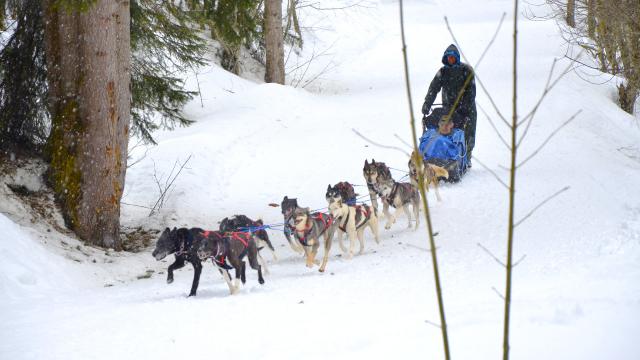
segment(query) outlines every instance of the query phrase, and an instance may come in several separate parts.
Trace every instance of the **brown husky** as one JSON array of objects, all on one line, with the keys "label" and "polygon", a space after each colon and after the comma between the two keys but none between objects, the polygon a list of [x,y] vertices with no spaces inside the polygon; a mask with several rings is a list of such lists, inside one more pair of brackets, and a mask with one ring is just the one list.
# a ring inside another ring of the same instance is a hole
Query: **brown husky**
[{"label": "brown husky", "polygon": [[298,208],[293,211],[294,227],[293,234],[296,240],[303,246],[306,257],[306,267],[312,267],[317,263],[315,259],[320,245],[320,237],[324,237],[324,255],[319,271],[323,273],[327,264],[332,241],[333,234],[335,230],[335,225],[331,216],[323,213],[316,213],[310,214],[309,208]]},{"label": "brown husky", "polygon": [[[438,186],[440,177],[447,179],[449,178],[448,171],[444,168],[431,164],[426,163],[423,161],[422,163],[423,167],[424,185],[425,189],[428,193],[430,183],[432,184],[435,190],[436,196],[438,201],[441,201],[441,197],[439,193],[439,189]],[[408,163],[409,170],[411,183],[417,190],[418,184],[418,176],[417,167],[414,161],[415,150],[411,156]]]}]

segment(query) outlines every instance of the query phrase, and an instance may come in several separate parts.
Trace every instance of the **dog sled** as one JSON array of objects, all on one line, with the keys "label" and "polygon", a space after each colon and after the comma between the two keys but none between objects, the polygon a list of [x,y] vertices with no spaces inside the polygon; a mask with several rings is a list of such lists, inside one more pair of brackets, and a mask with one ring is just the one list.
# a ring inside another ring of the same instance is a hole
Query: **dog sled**
[{"label": "dog sled", "polygon": [[425,162],[445,168],[449,174],[449,178],[443,180],[451,182],[458,182],[470,166],[470,162],[468,156],[464,129],[465,121],[454,117],[447,130],[446,128],[446,122],[441,121],[448,112],[443,108],[436,108],[428,115],[423,118],[423,134],[420,139],[419,150],[422,155]]}]

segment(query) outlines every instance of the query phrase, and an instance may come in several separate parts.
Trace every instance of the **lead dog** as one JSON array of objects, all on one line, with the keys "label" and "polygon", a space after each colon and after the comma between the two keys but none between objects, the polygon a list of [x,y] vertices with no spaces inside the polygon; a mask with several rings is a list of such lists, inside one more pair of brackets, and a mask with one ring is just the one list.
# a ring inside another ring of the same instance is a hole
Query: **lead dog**
[{"label": "lead dog", "polygon": [[[448,172],[445,168],[431,164],[422,161],[422,168],[423,172],[425,192],[429,192],[429,186],[433,185],[438,202],[441,201],[441,197],[439,193],[439,187],[438,189],[439,180],[441,177],[446,179],[450,178]],[[415,151],[411,155],[408,164],[411,184],[417,189],[418,187],[418,168],[415,163],[414,159]]]},{"label": "lead dog", "polygon": [[315,259],[320,245],[320,238],[323,237],[324,247],[324,254],[322,262],[319,269],[320,272],[324,272],[328,261],[328,258],[332,243],[332,239],[335,229],[332,216],[321,213],[310,213],[308,208],[298,208],[293,211],[294,229],[293,233],[295,238],[303,247],[306,257],[306,266],[310,268],[317,263]]},{"label": "lead dog", "polygon": [[156,247],[152,254],[157,261],[161,260],[171,254],[175,254],[175,262],[168,267],[167,283],[170,284],[174,281],[173,271],[184,267],[186,261],[192,264],[194,271],[194,275],[189,296],[195,296],[197,291],[202,268],[202,264],[196,253],[196,250],[200,243],[206,236],[201,228],[190,228],[192,229],[182,228],[178,229],[174,227],[172,230],[166,228],[161,234],[156,244]]},{"label": "lead dog", "polygon": [[[351,206],[344,203],[340,191],[337,187],[332,187],[329,185],[327,189],[326,198],[329,204],[328,207],[330,213],[336,222],[338,229],[338,238],[341,249],[349,258],[353,257],[356,239],[356,236],[360,244],[359,254],[362,254],[364,250],[364,231],[366,226],[369,226],[374,235],[377,244],[379,243],[378,230],[378,221],[374,209],[365,204]],[[348,254],[342,242],[342,232],[346,233],[350,241],[350,245]]]},{"label": "lead dog", "polygon": [[227,271],[221,271],[225,280],[229,286],[231,295],[237,293],[240,287],[239,278],[243,285],[246,281],[246,264],[243,259],[247,256],[252,269],[256,270],[258,274],[258,282],[264,285],[261,266],[258,261],[258,249],[256,236],[250,233],[244,232],[233,232],[229,233],[213,232],[217,236],[208,236],[198,243],[197,251],[197,257],[202,261],[211,258],[220,269],[228,261],[235,270],[235,284],[232,284],[229,275]]},{"label": "lead dog", "polygon": [[[384,163],[375,161],[373,158],[371,164],[366,159],[363,168],[363,175],[366,181],[372,205],[377,215],[378,212],[378,205],[377,200],[378,196],[382,197],[380,186],[381,183],[387,181],[393,181],[389,168]],[[383,213],[385,218],[389,219],[389,204],[383,200],[382,202],[383,206]]]},{"label": "lead dog", "polygon": [[411,185],[411,183],[400,183],[392,180],[386,180],[378,185],[383,196],[383,200],[396,209],[394,214],[387,218],[385,229],[390,229],[391,225],[395,222],[399,212],[404,212],[407,216],[409,229],[411,226],[411,213],[409,212],[408,205],[411,204],[413,208],[413,212],[415,220],[415,229],[417,229],[419,225],[419,208],[420,196],[418,190]]}]

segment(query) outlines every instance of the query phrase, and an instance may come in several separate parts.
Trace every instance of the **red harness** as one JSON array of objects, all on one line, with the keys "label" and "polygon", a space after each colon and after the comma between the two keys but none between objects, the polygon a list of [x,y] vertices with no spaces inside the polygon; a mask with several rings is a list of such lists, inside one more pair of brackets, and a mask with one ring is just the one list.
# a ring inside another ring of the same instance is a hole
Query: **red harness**
[{"label": "red harness", "polygon": [[[328,216],[322,213],[317,213],[312,215],[311,214],[311,219],[315,220],[319,220],[323,222],[323,229],[319,235],[321,235],[331,226],[333,222],[333,216]],[[298,231],[295,232],[298,239],[303,245],[307,246],[307,237],[310,233],[313,226],[313,224],[310,224],[304,229],[303,234],[305,234],[301,237],[298,236]]]},{"label": "red harness", "polygon": [[[224,255],[220,255],[216,257],[216,255],[212,255],[211,258],[215,265],[222,268],[228,268],[228,266],[226,263],[226,256]],[[222,237],[219,232],[215,231],[212,231],[206,230],[202,232],[201,231],[201,235],[207,238],[211,235],[216,235],[219,241]],[[217,245],[221,247],[221,244]]]},{"label": "red harness", "polygon": [[230,233],[226,233],[231,235],[231,239],[233,239],[239,241],[243,244],[245,248],[248,248],[248,240],[249,242],[251,236],[249,233],[245,232],[232,232]]}]

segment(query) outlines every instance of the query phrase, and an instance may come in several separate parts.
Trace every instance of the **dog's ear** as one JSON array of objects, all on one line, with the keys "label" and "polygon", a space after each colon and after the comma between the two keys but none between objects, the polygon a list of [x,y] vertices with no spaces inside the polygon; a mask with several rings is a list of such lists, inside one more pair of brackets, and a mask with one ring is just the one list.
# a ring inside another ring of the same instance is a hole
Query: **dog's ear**
[{"label": "dog's ear", "polygon": [[264,225],[264,224],[263,220],[259,218],[259,219],[256,220],[256,224],[257,222],[260,226]]},{"label": "dog's ear", "polygon": [[376,163],[374,158],[373,160],[372,158],[372,164],[375,164]]},{"label": "dog's ear", "polygon": [[369,162],[368,164],[368,159],[365,159],[365,164],[363,165],[368,166]]},{"label": "dog's ear", "polygon": [[285,196],[283,200],[283,201],[287,201],[288,200],[288,196]]},{"label": "dog's ear", "polygon": [[331,189],[331,185],[329,184],[327,188],[327,191],[330,191]]}]

